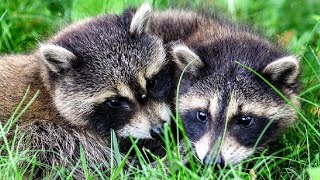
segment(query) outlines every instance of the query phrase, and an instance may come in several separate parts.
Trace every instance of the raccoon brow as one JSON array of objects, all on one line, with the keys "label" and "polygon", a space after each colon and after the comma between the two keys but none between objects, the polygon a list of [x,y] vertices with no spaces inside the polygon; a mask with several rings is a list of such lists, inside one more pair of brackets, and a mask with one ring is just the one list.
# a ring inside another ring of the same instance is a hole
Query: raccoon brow
[{"label": "raccoon brow", "polygon": [[143,73],[139,73],[137,77],[137,81],[140,86],[141,88],[142,86],[142,89],[146,90],[146,86],[148,78],[146,77],[145,76]]},{"label": "raccoon brow", "polygon": [[[199,98],[194,98],[184,97],[186,98],[181,98],[180,101],[180,108],[184,109],[186,111],[189,109],[206,110],[208,110],[210,106],[210,102],[207,101],[207,100]],[[183,107],[188,107],[186,108]],[[184,103],[185,102],[187,103]]]},{"label": "raccoon brow", "polygon": [[[236,119],[240,117],[247,116],[251,116],[257,119],[268,119],[270,118],[265,115],[262,115],[257,113],[254,111],[243,111],[242,106],[243,105],[240,105],[236,113],[237,114],[234,114],[231,118],[232,120]],[[270,115],[271,116],[274,114]]]},{"label": "raccoon brow", "polygon": [[250,103],[250,105],[245,105],[241,104],[239,107],[237,114],[244,114],[242,115],[249,114],[254,115],[258,117],[268,117],[273,116],[279,113],[279,109],[278,107],[270,106],[267,107],[260,103]]},{"label": "raccoon brow", "polygon": [[87,100],[95,104],[99,104],[105,102],[107,98],[108,99],[109,98],[118,96],[118,93],[115,92],[111,90],[106,90],[106,91],[99,93],[98,94],[94,96]]},{"label": "raccoon brow", "polygon": [[119,86],[119,87],[117,90],[116,88],[112,90],[106,90],[93,97],[88,100],[89,101],[96,105],[99,105],[105,102],[110,99],[115,98],[120,98],[129,100],[133,100],[135,99],[131,92],[130,88],[129,88],[125,86]]},{"label": "raccoon brow", "polygon": [[122,97],[126,98],[132,101],[136,101],[135,94],[132,90],[132,88],[129,88],[131,87],[124,84],[122,84],[118,86],[117,89],[119,96]]}]

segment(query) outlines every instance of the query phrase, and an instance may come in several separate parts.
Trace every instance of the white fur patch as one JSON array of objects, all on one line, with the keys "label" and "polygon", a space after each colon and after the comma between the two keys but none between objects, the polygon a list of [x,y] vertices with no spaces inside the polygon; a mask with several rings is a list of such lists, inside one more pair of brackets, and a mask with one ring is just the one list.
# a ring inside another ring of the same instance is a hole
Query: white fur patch
[{"label": "white fur patch", "polygon": [[199,97],[195,97],[183,96],[184,97],[180,97],[179,102],[179,108],[180,112],[185,112],[191,109],[198,109],[207,110],[209,103],[209,101],[205,99]]},{"label": "white fur patch", "polygon": [[100,93],[98,93],[91,98],[90,98],[86,101],[91,102],[95,104],[99,104],[102,103],[106,101],[106,99],[117,96],[118,94],[110,90],[103,90],[105,91],[100,91]]},{"label": "white fur patch", "polygon": [[[153,114],[154,113],[159,117],[161,122],[159,123],[170,123],[171,121],[170,112],[171,112],[170,108],[167,104],[163,103],[159,103],[158,105],[155,105],[155,107],[153,111],[154,111]],[[151,113],[153,112],[149,112]]]},{"label": "white fur patch", "polygon": [[244,101],[242,105],[242,113],[245,114],[254,114],[259,116],[263,116],[267,117],[276,114],[279,110],[280,109],[279,105],[274,103],[270,102],[264,104],[260,102],[248,101]]},{"label": "white fur patch", "polygon": [[150,132],[151,127],[149,126],[151,125],[144,125],[141,123],[138,123],[134,124],[128,124],[126,125],[122,128],[117,131],[117,135],[120,137],[128,137],[130,135],[135,138],[144,139],[152,139]]},{"label": "white fur patch", "polygon": [[219,106],[218,103],[218,96],[220,95],[216,94],[213,94],[215,95],[211,98],[210,99],[210,103],[209,112],[211,116],[211,120],[215,120],[214,119],[216,115],[216,111],[217,112]]},{"label": "white fur patch", "polygon": [[127,137],[130,135],[135,138],[148,139],[152,139],[150,132],[151,128],[152,128],[151,123],[152,120],[151,119],[146,113],[140,112],[139,112],[130,120],[129,124],[126,125],[122,128],[117,131],[117,135],[121,137]]},{"label": "white fur patch", "polygon": [[222,143],[223,143],[222,145],[221,154],[225,161],[225,162],[233,165],[237,164],[242,161],[246,159],[254,153],[254,149],[252,148],[246,148],[246,147],[239,144],[236,140],[231,137],[229,137],[227,136]]},{"label": "white fur patch", "polygon": [[133,101],[137,100],[136,99],[134,93],[133,93],[131,88],[128,86],[124,84],[121,84],[117,86],[117,88],[120,94],[120,96],[125,97]]},{"label": "white fur patch", "polygon": [[142,88],[146,91],[148,90],[146,90],[147,82],[147,81],[144,74],[145,73],[139,72],[137,76],[137,79],[140,86]]},{"label": "white fur patch", "polygon": [[204,158],[207,154],[211,148],[210,146],[211,142],[211,138],[209,134],[205,134],[205,135],[198,140],[198,141],[193,143],[196,150],[196,153],[199,159],[203,162]]},{"label": "white fur patch", "polygon": [[239,104],[238,104],[239,102],[237,100],[236,95],[233,90],[230,96],[230,99],[228,104],[226,116],[226,121],[228,121],[237,113]]},{"label": "white fur patch", "polygon": [[117,135],[121,137],[128,137],[129,133],[132,137],[136,138],[145,139],[152,139],[152,137],[150,133],[151,128],[157,127],[162,124],[166,122],[166,123],[170,123],[171,118],[170,117],[170,107],[164,103],[153,103],[155,104],[150,104],[150,108],[141,108],[138,113],[137,111],[135,115],[135,116],[131,118],[129,124],[126,125],[122,128],[117,131]]},{"label": "white fur patch", "polygon": [[77,97],[71,96],[62,92],[60,88],[59,88],[55,91],[54,102],[56,107],[60,114],[70,122],[68,123],[79,125],[84,125],[88,122],[83,121],[83,116],[85,116],[90,113],[93,109],[93,103],[87,100],[92,98],[89,96],[83,93],[77,93]]}]

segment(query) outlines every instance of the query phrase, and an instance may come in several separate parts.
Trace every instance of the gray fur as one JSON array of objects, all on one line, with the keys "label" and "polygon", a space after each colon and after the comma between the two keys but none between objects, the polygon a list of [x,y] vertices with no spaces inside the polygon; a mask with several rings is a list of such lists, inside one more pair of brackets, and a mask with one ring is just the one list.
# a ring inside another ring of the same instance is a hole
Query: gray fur
[{"label": "gray fur", "polygon": [[[41,44],[39,49],[34,54],[27,56],[13,56],[0,61],[3,65],[0,76],[5,76],[0,81],[0,89],[6,86],[12,90],[9,94],[1,91],[0,97],[6,97],[4,102],[0,102],[0,109],[4,109],[4,118],[9,118],[10,114],[23,95],[26,86],[31,85],[32,93],[40,88],[40,96],[27,112],[24,117],[18,121],[21,134],[25,134],[19,146],[20,149],[41,150],[37,157],[39,161],[49,166],[63,166],[71,171],[77,161],[79,163],[79,147],[82,146],[87,159],[89,171],[94,171],[94,166],[98,165],[100,170],[105,170],[109,168],[111,154],[109,141],[111,128],[115,131],[120,141],[120,151],[125,154],[131,145],[128,140],[128,136],[143,139],[142,144],[138,142],[139,147],[161,148],[161,141],[153,137],[150,132],[153,128],[161,126],[166,122],[170,122],[170,103],[173,84],[172,80],[173,76],[172,69],[165,57],[165,50],[162,42],[158,37],[148,34],[144,30],[147,26],[150,10],[144,6],[135,17],[135,11],[127,11],[120,16],[114,15],[105,15],[78,22],[63,29],[47,41]],[[43,167],[37,170],[39,177],[45,175],[51,169]],[[73,177],[82,179],[84,177],[83,170],[79,167]],[[152,85],[151,80],[158,82]],[[26,61],[20,62],[21,58]],[[14,79],[13,84],[10,79]]]},{"label": "gray fur", "polygon": [[[213,148],[217,140],[223,138],[221,145],[221,155],[229,164],[236,164],[252,155],[256,151],[253,147],[257,139],[269,121],[273,122],[264,135],[258,145],[258,149],[263,148],[294,123],[296,118],[296,112],[269,86],[253,73],[237,63],[250,67],[262,75],[291,100],[296,109],[300,107],[300,103],[295,97],[299,91],[298,75],[300,71],[298,59],[289,55],[278,46],[262,37],[247,27],[231,23],[218,17],[188,11],[170,10],[163,12],[156,12],[152,15],[148,31],[161,37],[166,44],[175,44],[181,42],[187,47],[181,51],[176,50],[176,45],[172,47],[173,58],[181,71],[196,54],[202,63],[191,64],[184,75],[180,89],[179,102],[179,108],[187,135],[195,147],[199,158],[204,162],[204,157],[216,153]],[[254,117],[254,124],[246,127],[239,124],[242,117]],[[204,123],[196,119],[199,112],[206,112],[208,117]]]},{"label": "gray fur", "polygon": [[[80,156],[80,146],[81,144],[88,168],[90,173],[94,173],[95,168],[106,171],[110,168],[111,156],[116,157],[116,154],[111,155],[112,150],[110,148],[110,139],[104,139],[98,136],[93,132],[86,130],[84,126],[83,128],[68,126],[64,126],[44,121],[38,121],[26,125],[25,127],[20,127],[20,132],[17,138],[22,138],[20,142],[17,144],[17,148],[21,151],[27,150],[29,157],[36,153],[38,162],[45,163],[46,166],[51,166],[52,168],[67,167],[69,171],[75,170],[72,176],[76,179],[84,179],[85,177],[82,167],[82,163],[79,158]],[[54,169],[49,169],[41,170],[40,168],[33,172],[36,175],[42,176],[46,174],[48,175]],[[117,162],[112,162],[116,165],[117,165]],[[125,164],[129,166],[129,163]]]},{"label": "gray fur", "polygon": [[71,64],[71,61],[76,58],[74,54],[71,52],[61,47],[53,45],[41,45],[40,50],[41,54],[43,58],[42,59],[49,69],[54,72],[57,73],[62,70],[70,68]]}]

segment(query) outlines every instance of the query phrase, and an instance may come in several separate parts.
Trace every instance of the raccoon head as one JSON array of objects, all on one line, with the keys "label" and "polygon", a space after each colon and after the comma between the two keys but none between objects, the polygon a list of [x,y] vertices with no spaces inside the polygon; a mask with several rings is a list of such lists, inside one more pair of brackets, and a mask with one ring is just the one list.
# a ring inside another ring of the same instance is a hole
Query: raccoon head
[{"label": "raccoon head", "polygon": [[249,66],[263,76],[270,82],[291,101],[294,106],[299,107],[299,102],[295,97],[298,92],[298,84],[297,79],[299,72],[299,60],[295,57],[286,55],[270,44],[257,38],[247,37],[230,37],[207,44],[195,44],[188,47],[184,45],[176,45],[173,49],[173,53],[176,63],[181,70],[186,68],[182,81],[178,104],[185,130],[195,149],[198,157],[205,164],[236,164],[247,158],[257,150],[262,149],[268,142],[272,140],[284,130],[295,122],[296,112],[289,104],[266,83],[259,77],[252,72],[235,62],[237,61],[244,65]]},{"label": "raccoon head", "polygon": [[108,135],[113,128],[119,137],[126,137],[130,135],[135,138],[152,139],[158,134],[163,123],[170,121],[170,102],[173,89],[172,77],[174,72],[166,58],[164,46],[160,39],[146,33],[151,9],[149,5],[144,5],[135,12],[127,11],[122,16],[110,15],[93,18],[73,25],[61,31],[46,44],[41,45],[40,52],[44,65],[43,76],[51,93],[55,106],[61,115],[71,124],[89,126],[103,136]]}]

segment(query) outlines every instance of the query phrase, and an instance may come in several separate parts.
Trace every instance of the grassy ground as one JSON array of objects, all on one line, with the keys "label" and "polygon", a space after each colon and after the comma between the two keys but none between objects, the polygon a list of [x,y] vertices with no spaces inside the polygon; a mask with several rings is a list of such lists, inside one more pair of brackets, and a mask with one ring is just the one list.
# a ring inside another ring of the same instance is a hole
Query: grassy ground
[{"label": "grassy ground", "polygon": [[[167,142],[169,165],[158,162],[158,168],[152,169],[141,159],[142,169],[133,168],[128,171],[124,171],[120,168],[115,167],[111,169],[112,175],[111,179],[127,179],[128,175],[141,179],[149,178],[170,179],[184,179],[191,178],[196,179],[219,178],[270,179],[308,179],[311,175],[312,179],[320,179],[320,58],[320,1],[308,0],[271,0],[267,1],[239,0],[194,1],[190,0],[185,1],[179,0],[175,1],[167,0],[153,0],[153,6],[157,9],[166,9],[170,7],[188,7],[194,9],[213,8],[231,17],[236,21],[244,21],[251,24],[268,36],[278,41],[286,47],[293,53],[301,56],[302,71],[301,80],[303,87],[300,97],[302,104],[301,115],[297,124],[285,134],[280,137],[278,142],[270,147],[270,150],[257,155],[237,166],[219,171],[209,168],[202,168],[196,159],[189,169],[182,165],[175,147],[169,144],[170,134],[166,136]],[[143,2],[142,0],[103,0],[99,1],[89,0],[0,0],[0,53],[12,53],[29,52],[36,47],[37,42],[44,40],[65,24],[83,18],[103,13],[121,13],[128,5],[137,6]],[[18,179],[23,177],[25,169],[18,166],[18,161],[28,160],[31,166],[37,163],[33,157],[25,157],[26,152],[18,152],[14,147],[12,142],[5,141],[0,147],[0,153],[9,152],[7,156],[0,156],[0,179],[14,178]],[[62,168],[53,171],[53,176],[57,177],[68,178],[71,173]],[[87,174],[87,178],[91,179],[95,176],[108,179],[100,171],[95,174]],[[9,127],[4,125],[0,129],[0,139],[3,138]],[[80,165],[85,168],[85,163]],[[250,164],[252,169],[248,170]],[[16,115],[12,120],[17,119]]]}]

